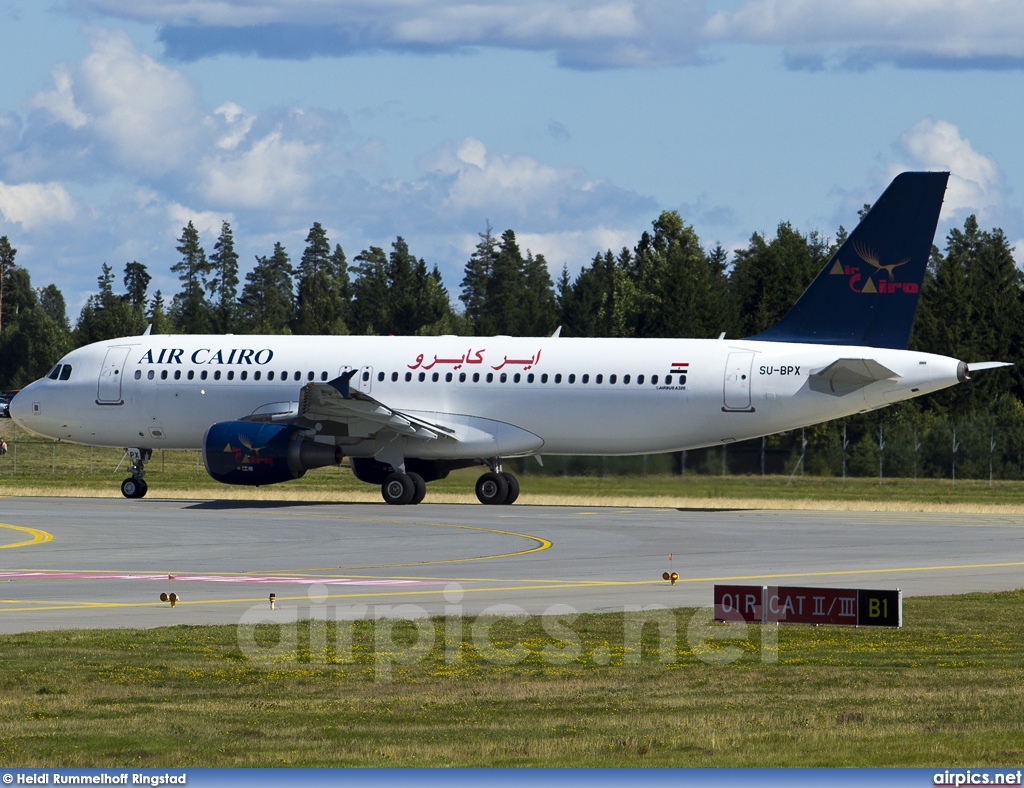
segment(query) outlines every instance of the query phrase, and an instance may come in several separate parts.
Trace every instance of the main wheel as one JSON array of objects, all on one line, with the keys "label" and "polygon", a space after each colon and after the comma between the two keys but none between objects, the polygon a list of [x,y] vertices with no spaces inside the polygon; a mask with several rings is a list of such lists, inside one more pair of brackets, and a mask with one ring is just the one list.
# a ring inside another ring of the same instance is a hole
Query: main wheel
[{"label": "main wheel", "polygon": [[381,488],[384,501],[392,505],[404,505],[410,503],[415,493],[415,486],[413,481],[406,473],[392,472],[385,479]]},{"label": "main wheel", "polygon": [[498,505],[503,503],[508,496],[509,489],[507,480],[500,474],[493,472],[487,472],[480,476],[476,484],[476,494],[480,503],[488,505]]},{"label": "main wheel", "polygon": [[420,503],[424,500],[427,490],[426,484],[421,475],[414,472],[410,472],[406,475],[411,479],[414,486],[414,493],[408,504],[415,505]]},{"label": "main wheel", "polygon": [[138,491],[135,497],[140,499],[144,497],[148,491],[148,486],[144,479],[138,479],[137,482],[138,487]]},{"label": "main wheel", "polygon": [[130,499],[140,498],[143,493],[142,491],[142,482],[133,477],[129,477],[122,482],[121,487],[121,491],[123,496]]},{"label": "main wheel", "polygon": [[520,492],[520,486],[516,477],[510,473],[506,472],[501,472],[501,477],[505,479],[508,487],[508,493],[506,497],[502,502],[505,505],[510,505],[514,503],[518,497]]}]

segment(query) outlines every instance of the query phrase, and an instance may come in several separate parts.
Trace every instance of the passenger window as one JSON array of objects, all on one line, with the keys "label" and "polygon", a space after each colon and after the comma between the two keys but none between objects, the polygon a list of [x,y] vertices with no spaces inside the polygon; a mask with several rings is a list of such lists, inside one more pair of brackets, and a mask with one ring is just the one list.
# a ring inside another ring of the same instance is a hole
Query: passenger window
[{"label": "passenger window", "polygon": [[229,381],[234,379],[234,371],[230,369],[227,373],[227,380],[230,380]]},{"label": "passenger window", "polygon": [[508,377],[506,373],[502,372],[500,375],[500,382],[503,383],[507,382]]},{"label": "passenger window", "polygon": [[493,382],[494,377],[493,373],[487,373],[486,378],[486,382],[489,383]]},{"label": "passenger window", "polygon": [[168,371],[166,370],[162,370],[160,375],[161,379],[162,380],[166,380],[168,376]]},{"label": "passenger window", "polygon": [[645,375],[641,374],[637,376],[637,384],[641,386],[644,382],[644,376]]},{"label": "passenger window", "polygon": [[[320,376],[320,380],[326,382],[328,379],[328,374],[326,371],[322,371]],[[381,375],[380,380],[383,381],[383,373],[381,373]]]},{"label": "passenger window", "polygon": [[583,374],[581,382],[585,384],[589,382],[589,374]]},{"label": "passenger window", "polygon": [[134,376],[135,380],[140,380],[142,376],[142,374],[141,370],[136,370]]},{"label": "passenger window", "polygon": [[221,371],[217,369],[214,373],[214,380],[220,380],[221,376]]},{"label": "passenger window", "polygon": [[179,370],[175,370],[174,375],[174,379],[176,380],[180,380],[181,376],[181,371]]},{"label": "passenger window", "polygon": [[448,372],[445,377],[446,382],[452,382],[453,378],[452,372]]},{"label": "passenger window", "polygon": [[519,373],[515,373],[513,377],[513,382],[518,384],[521,380],[521,374]]},{"label": "passenger window", "polygon": [[420,383],[421,382],[425,381],[426,376],[424,372],[420,372],[418,375],[418,379]]},{"label": "passenger window", "polygon": [[561,373],[557,373],[554,378],[554,382],[557,384],[561,383],[562,379],[562,377]]},{"label": "passenger window", "polygon": [[459,382],[465,382],[466,380],[466,373],[462,371],[459,375]]},{"label": "passenger window", "polygon": [[433,383],[434,382],[438,382],[439,378],[439,373],[437,372],[433,372],[431,378]]},{"label": "passenger window", "polygon": [[406,372],[405,375],[405,381],[409,383],[412,379],[412,373],[410,372]]},{"label": "passenger window", "polygon": [[548,374],[544,372],[541,376],[541,383],[545,385],[548,381]]},{"label": "passenger window", "polygon": [[570,374],[568,377],[568,383],[570,384],[574,384],[575,382],[575,378],[576,378],[575,374]]},{"label": "passenger window", "polygon": [[652,385],[657,385],[658,381],[658,375],[653,375],[651,379]]},{"label": "passenger window", "polygon": [[599,374],[597,375],[596,376],[595,381],[597,384],[601,384],[603,379],[603,375]]},{"label": "passenger window", "polygon": [[242,370],[240,374],[240,379],[243,381],[247,380],[247,371]]},{"label": "passenger window", "polygon": [[365,382],[370,380],[370,374],[368,371],[364,371],[361,376],[363,381]]},{"label": "passenger window", "polygon": [[473,376],[472,380],[474,383],[478,383],[480,379],[480,373],[474,373]]},{"label": "passenger window", "polygon": [[[190,369],[187,373],[187,379],[191,381],[192,380],[194,379],[195,375],[195,371]],[[260,374],[256,372],[257,376]]]},{"label": "passenger window", "polygon": [[667,375],[665,379],[666,386],[667,385],[671,385],[672,383],[672,377],[671,375]]},{"label": "passenger window", "polygon": [[529,373],[527,378],[527,382],[529,383],[533,383],[535,379],[535,377],[534,373]]},{"label": "passenger window", "polygon": [[314,379],[314,372],[310,370],[307,374],[307,381],[313,381]]},{"label": "passenger window", "polygon": [[62,381],[66,381],[70,378],[72,371],[72,366],[68,364],[65,364],[62,369],[60,373],[59,379]]},{"label": "passenger window", "polygon": [[297,370],[294,374],[294,380],[296,381],[300,381],[301,379],[301,373]]},{"label": "passenger window", "polygon": [[391,378],[392,382],[397,382],[399,378],[399,376],[397,372],[393,372]]},{"label": "passenger window", "polygon": [[254,372],[254,376],[253,376],[255,381],[259,381],[261,378],[261,371],[258,370]]},{"label": "passenger window", "polygon": [[267,376],[268,381],[273,381],[274,379],[275,374],[272,370],[268,372],[268,378]]},{"label": "passenger window", "polygon": [[630,379],[631,375],[627,374],[623,376],[623,382],[624,384],[628,384],[630,383]]},{"label": "passenger window", "polygon": [[208,371],[206,370],[202,370],[200,376],[201,380],[207,380],[208,376]]},{"label": "passenger window", "polygon": [[[379,371],[378,376],[378,381],[382,383],[385,379],[385,373]],[[326,379],[326,373],[323,374],[325,375],[324,379]]]},{"label": "passenger window", "polygon": [[617,377],[614,373],[609,376],[609,384],[615,385],[614,384],[616,383]]},{"label": "passenger window", "polygon": [[153,380],[155,376],[155,372],[153,370],[149,370],[147,374],[147,379],[149,380]]}]

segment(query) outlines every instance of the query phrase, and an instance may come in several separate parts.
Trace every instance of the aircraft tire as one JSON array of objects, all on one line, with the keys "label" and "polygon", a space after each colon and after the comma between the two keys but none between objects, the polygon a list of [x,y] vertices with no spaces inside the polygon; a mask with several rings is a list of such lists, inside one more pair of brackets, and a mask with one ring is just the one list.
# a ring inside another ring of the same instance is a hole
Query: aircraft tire
[{"label": "aircraft tire", "polygon": [[385,479],[381,486],[382,496],[385,502],[392,505],[405,505],[411,502],[416,491],[413,480],[406,473],[392,472]]},{"label": "aircraft tire", "polygon": [[493,472],[487,472],[480,476],[476,484],[476,495],[481,503],[487,505],[498,505],[503,504],[508,496],[509,489],[507,480],[500,474]]},{"label": "aircraft tire", "polygon": [[144,497],[148,491],[148,487],[147,483],[143,479],[137,480],[138,487],[138,491],[136,497],[140,499]]},{"label": "aircraft tire", "polygon": [[512,505],[517,499],[520,492],[520,486],[517,478],[509,472],[502,472],[500,475],[505,479],[508,487],[508,493],[506,497],[502,502],[505,505]]},{"label": "aircraft tire", "polygon": [[123,496],[130,499],[140,498],[143,492],[141,492],[142,488],[139,481],[133,477],[128,477],[121,483],[121,491]]},{"label": "aircraft tire", "polygon": [[411,505],[416,505],[420,503],[424,500],[427,490],[426,483],[421,475],[411,471],[406,474],[411,480],[414,486],[414,493],[409,503]]}]

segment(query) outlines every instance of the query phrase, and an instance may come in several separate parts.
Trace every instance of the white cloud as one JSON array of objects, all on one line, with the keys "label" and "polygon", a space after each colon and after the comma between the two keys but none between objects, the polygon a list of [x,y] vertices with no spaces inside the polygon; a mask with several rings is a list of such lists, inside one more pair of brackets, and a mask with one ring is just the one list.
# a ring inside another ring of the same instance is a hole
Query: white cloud
[{"label": "white cloud", "polygon": [[0,182],[0,212],[6,221],[19,224],[26,230],[32,230],[49,224],[73,221],[76,215],[76,206],[70,195],[61,183],[27,183],[11,185]]},{"label": "white cloud", "polygon": [[93,48],[79,66],[80,103],[92,118],[90,125],[97,136],[108,144],[117,160],[127,167],[149,175],[163,175],[186,165],[201,142],[202,118],[195,89],[184,73],[163,66],[138,50],[126,35],[119,31],[99,31],[94,35]]},{"label": "white cloud", "polygon": [[84,126],[89,120],[88,115],[75,106],[72,84],[72,77],[66,65],[60,64],[54,66],[51,73],[56,87],[53,91],[44,91],[37,94],[30,103],[30,108],[46,110],[59,121],[74,129],[78,129]]},{"label": "white cloud", "polygon": [[859,65],[879,61],[890,61],[908,65],[1014,65],[1005,60],[1024,62],[1024,6],[1016,0],[912,0],[901,2],[886,0],[848,0],[838,3],[833,0],[747,0],[734,10],[719,11],[709,16],[704,31],[707,40],[783,45],[799,56],[824,55],[838,49],[851,61]]},{"label": "white cloud", "polygon": [[233,102],[228,101],[213,111],[213,115],[222,117],[226,129],[217,141],[217,147],[226,150],[235,150],[248,134],[252,127],[255,120],[255,116],[246,112],[243,108]]},{"label": "white cloud", "polygon": [[171,223],[171,229],[174,238],[180,237],[182,228],[191,221],[201,236],[205,235],[209,238],[215,238],[219,236],[223,220],[232,222],[234,218],[230,215],[224,215],[209,211],[200,211],[192,209],[177,203],[172,203],[167,208],[167,217]]},{"label": "white cloud", "polygon": [[925,118],[901,136],[900,144],[908,158],[908,162],[890,165],[889,178],[902,171],[913,169],[937,171],[948,170],[951,174],[943,204],[943,218],[974,213],[983,218],[990,218],[1005,206],[1005,191],[1003,177],[995,160],[975,150],[968,139],[962,136],[957,126],[947,121]]},{"label": "white cloud", "polygon": [[205,198],[219,204],[242,206],[252,208],[271,208],[293,203],[304,195],[311,185],[310,162],[317,148],[297,141],[286,141],[278,130],[255,142],[250,149],[235,156],[218,155],[205,158],[202,164],[202,192]]},{"label": "white cloud", "polygon": [[559,274],[564,264],[568,264],[571,274],[575,276],[579,267],[590,262],[596,254],[603,254],[609,250],[616,254],[624,247],[632,248],[641,234],[643,228],[618,229],[600,226],[580,230],[545,233],[517,233],[517,242],[524,251],[528,249],[536,255],[543,254],[547,262],[553,278]]}]

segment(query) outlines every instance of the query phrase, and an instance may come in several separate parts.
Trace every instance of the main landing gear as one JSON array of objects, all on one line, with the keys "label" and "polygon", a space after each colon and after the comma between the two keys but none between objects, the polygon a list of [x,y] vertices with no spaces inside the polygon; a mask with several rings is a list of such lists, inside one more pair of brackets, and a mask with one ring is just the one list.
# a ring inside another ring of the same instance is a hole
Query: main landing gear
[{"label": "main landing gear", "polygon": [[484,505],[511,505],[518,498],[520,490],[518,479],[510,473],[502,471],[500,463],[491,464],[492,469],[480,476],[476,483],[475,489],[478,500]]},{"label": "main landing gear", "polygon": [[[386,472],[382,482],[379,475],[372,482],[381,484],[381,493],[385,502],[392,505],[414,505],[423,502],[426,492],[426,483],[422,474],[410,470],[404,472],[395,470]],[[500,462],[495,459],[486,462],[491,469],[479,477],[475,487],[477,497],[480,502],[487,505],[510,505],[519,497],[520,487],[517,478],[510,473],[501,470]],[[426,474],[432,480],[448,476],[447,471],[439,475]],[[365,481],[371,481],[365,474],[359,478]]]},{"label": "main landing gear", "polygon": [[139,499],[145,496],[148,490],[148,486],[144,480],[145,464],[151,459],[152,453],[151,449],[127,448],[127,452],[131,463],[131,476],[123,481],[121,485],[121,491],[125,498]]},{"label": "main landing gear", "polygon": [[384,501],[389,504],[395,505],[418,504],[423,500],[426,494],[426,484],[423,478],[418,473],[412,472],[404,473],[395,471],[386,476],[381,488]]}]

